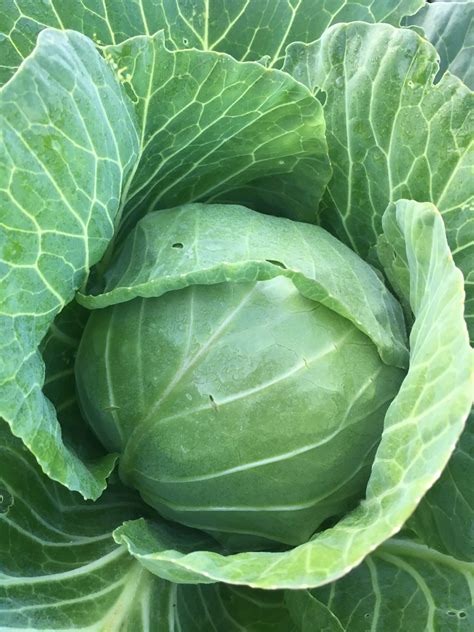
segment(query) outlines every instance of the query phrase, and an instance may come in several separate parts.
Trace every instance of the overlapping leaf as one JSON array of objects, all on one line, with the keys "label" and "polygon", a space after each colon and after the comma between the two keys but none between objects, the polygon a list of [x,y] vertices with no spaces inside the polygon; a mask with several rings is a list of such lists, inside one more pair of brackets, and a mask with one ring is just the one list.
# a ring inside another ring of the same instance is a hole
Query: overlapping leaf
[{"label": "overlapping leaf", "polygon": [[401,201],[387,209],[386,223],[399,229],[394,238],[397,249],[404,243],[411,277],[410,302],[416,318],[411,334],[411,360],[409,372],[385,419],[385,429],[375,459],[365,501],[353,512],[342,519],[335,527],[319,533],[309,542],[284,553],[242,553],[228,556],[196,548],[182,548],[182,541],[173,543],[173,536],[160,525],[142,520],[129,522],[115,532],[116,541],[127,544],[130,551],[153,573],[178,582],[204,582],[221,581],[267,588],[285,587],[298,588],[321,585],[338,579],[358,564],[366,555],[398,530],[413,511],[423,495],[440,475],[463,428],[472,400],[472,357],[463,316],[463,279],[453,263],[447,244],[441,217],[433,205]]},{"label": "overlapping leaf", "polygon": [[[154,577],[112,541],[110,531],[120,521],[142,511],[134,496],[114,484],[97,503],[85,502],[41,474],[35,462],[17,439],[4,427],[1,434],[0,488],[4,503],[0,521],[1,548],[0,577],[0,608],[2,629],[84,630],[101,632],[105,630],[186,630],[190,632],[212,629],[219,631],[313,631],[316,626],[336,632],[357,630],[366,625],[394,630],[450,630],[461,632],[472,628],[473,566],[415,543],[399,539],[386,542],[356,569],[339,581],[316,591],[287,592],[286,598],[294,623],[290,619],[281,594],[273,591],[265,592],[216,584],[207,586],[172,585]],[[4,547],[15,547],[16,554],[12,557]]]},{"label": "overlapping leaf", "polygon": [[198,0],[191,2],[184,0],[97,0],[93,3],[82,0],[45,0],[33,3],[26,0],[0,0],[0,33],[4,34],[0,42],[0,85],[5,82],[34,47],[37,35],[43,28],[50,27],[76,30],[104,45],[117,44],[137,35],[152,35],[161,30],[165,31],[168,46],[172,48],[195,48],[225,52],[241,60],[255,61],[267,56],[272,64],[281,64],[287,44],[293,41],[309,42],[319,38],[326,28],[335,23],[363,20],[369,22],[385,22],[398,25],[402,17],[415,13],[423,5],[423,0],[302,0],[234,0],[230,3],[222,0]]},{"label": "overlapping leaf", "polygon": [[105,451],[82,418],[76,396],[76,390],[74,370],[74,362],[81,337],[89,314],[85,309],[73,301],[66,306],[57,316],[40,345],[40,350],[45,366],[45,378],[43,392],[54,405],[61,428],[63,438],[66,444],[72,447],[81,458],[86,461],[103,455]]},{"label": "overlapping leaf", "polygon": [[120,255],[106,273],[106,286],[103,294],[77,297],[80,302],[90,308],[98,308],[130,300],[138,296],[153,297],[194,284],[212,284],[228,281],[249,281],[270,279],[276,276],[288,276],[304,296],[321,303],[348,319],[375,343],[384,362],[400,367],[407,367],[407,355],[403,318],[399,305],[372,269],[349,249],[321,228],[259,214],[239,206],[193,204],[150,214],[141,221],[125,243]]},{"label": "overlapping leaf", "polygon": [[[0,428],[0,624],[2,630],[38,629],[62,632],[77,630],[92,632],[159,630],[199,632],[210,629],[226,632],[244,630],[289,632],[294,629],[281,593],[266,593],[221,585],[205,587],[173,585],[150,574],[112,539],[112,530],[126,520],[142,515],[148,511],[134,494],[126,490],[115,480],[97,502],[88,502],[47,478],[21,442],[3,424]],[[73,440],[83,454],[89,455],[96,449],[87,434],[87,428],[78,411],[70,371],[77,335],[82,330],[84,315],[80,306],[72,304],[55,321],[42,345],[44,358],[49,361],[46,389],[57,409],[67,439]]]},{"label": "overlapping leaf", "polygon": [[113,462],[110,457],[86,467],[73,452],[64,446],[53,406],[42,394],[44,366],[37,348],[54,317],[72,298],[76,289],[85,281],[90,267],[100,259],[112,234],[124,177],[135,160],[138,142],[131,111],[112,72],[87,38],[73,32],[45,31],[41,35],[36,49],[0,94],[0,252],[2,272],[0,284],[0,340],[2,360],[0,367],[0,415],[32,451],[47,474],[90,498],[100,495]]},{"label": "overlapping leaf", "polygon": [[295,44],[290,47],[285,68],[317,93],[321,89],[326,92],[325,111],[329,151],[334,173],[323,201],[323,223],[365,258],[381,232],[382,213],[388,203],[401,197],[434,203],[443,215],[449,243],[456,262],[466,278],[466,318],[474,336],[474,287],[473,271],[474,243],[472,237],[474,223],[472,166],[473,162],[473,125],[471,116],[474,100],[473,93],[458,79],[448,74],[438,84],[432,85],[437,71],[436,53],[433,47],[414,32],[389,26],[354,23],[330,28],[318,42],[308,46]]}]

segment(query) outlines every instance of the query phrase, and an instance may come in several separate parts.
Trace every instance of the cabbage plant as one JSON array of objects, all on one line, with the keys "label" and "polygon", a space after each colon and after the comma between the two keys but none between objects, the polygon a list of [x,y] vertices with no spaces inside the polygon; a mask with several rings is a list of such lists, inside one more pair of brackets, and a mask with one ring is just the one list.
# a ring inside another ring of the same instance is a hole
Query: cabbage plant
[{"label": "cabbage plant", "polygon": [[472,404],[473,398],[473,281],[472,75],[469,60],[471,3],[412,0],[305,0],[81,1],[31,3],[0,0],[0,251],[1,255],[0,472],[0,630],[363,632],[473,629],[474,524]]}]

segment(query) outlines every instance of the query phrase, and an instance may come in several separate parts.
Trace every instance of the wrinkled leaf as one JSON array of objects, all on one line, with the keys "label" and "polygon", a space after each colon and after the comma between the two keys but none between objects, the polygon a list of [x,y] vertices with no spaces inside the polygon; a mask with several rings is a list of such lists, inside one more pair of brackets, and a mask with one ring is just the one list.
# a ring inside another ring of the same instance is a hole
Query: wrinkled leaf
[{"label": "wrinkled leaf", "polygon": [[195,48],[225,52],[240,60],[255,61],[265,57],[273,64],[281,64],[287,44],[294,41],[310,42],[318,38],[328,26],[335,23],[362,20],[369,22],[385,22],[398,25],[402,17],[415,13],[422,6],[423,0],[333,0],[329,3],[324,0],[301,0],[294,2],[287,0],[233,0],[229,3],[222,0],[174,0],[170,2],[163,0],[103,0],[93,3],[83,0],[74,1],[74,11],[65,0],[45,0],[33,3],[26,0],[3,0],[0,18],[0,33],[4,34],[0,42],[0,85],[5,82],[34,47],[37,35],[45,26],[77,30],[101,44],[118,44],[126,39],[139,35],[152,35],[161,30],[165,31],[168,48]]},{"label": "wrinkled leaf", "polygon": [[432,202],[442,213],[450,246],[457,265],[465,276],[467,297],[465,314],[473,337],[474,333],[474,286],[473,273],[474,242],[472,238],[474,223],[472,182],[473,94],[459,79],[447,73],[438,84],[432,85],[437,69],[437,55],[433,47],[413,31],[389,26],[356,23],[332,27],[313,45],[294,44],[289,48],[285,68],[316,93],[321,89],[326,93],[325,110],[329,151],[334,173],[323,200],[322,223],[365,258],[381,232],[382,213],[387,204],[401,198]]},{"label": "wrinkled leaf", "polygon": [[[169,52],[164,45],[162,33],[151,38],[144,36],[128,40],[116,47],[107,47],[104,51],[107,60],[118,69],[118,74],[134,104],[140,130],[140,157],[124,192],[122,221],[125,230],[146,212],[192,201],[213,199],[248,183],[254,192],[251,207],[285,213],[311,220],[316,218],[319,202],[330,176],[322,108],[305,87],[286,74],[276,70],[268,70],[256,63],[240,63],[225,55],[188,50]],[[273,190],[260,192],[261,176],[272,183]]]}]

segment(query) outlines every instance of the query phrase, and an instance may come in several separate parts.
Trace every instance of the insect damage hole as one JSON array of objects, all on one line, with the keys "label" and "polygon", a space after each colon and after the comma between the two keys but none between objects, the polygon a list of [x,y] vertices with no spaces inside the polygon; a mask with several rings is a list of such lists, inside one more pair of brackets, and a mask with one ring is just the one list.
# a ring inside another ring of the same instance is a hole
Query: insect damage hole
[{"label": "insect damage hole", "polygon": [[266,259],[266,262],[271,263],[269,264],[275,265],[283,269],[287,269],[287,267],[281,262],[277,260]]},{"label": "insect damage hole", "polygon": [[175,242],[177,243],[172,244],[172,248],[178,249],[182,249],[184,246],[184,244],[180,242]]}]

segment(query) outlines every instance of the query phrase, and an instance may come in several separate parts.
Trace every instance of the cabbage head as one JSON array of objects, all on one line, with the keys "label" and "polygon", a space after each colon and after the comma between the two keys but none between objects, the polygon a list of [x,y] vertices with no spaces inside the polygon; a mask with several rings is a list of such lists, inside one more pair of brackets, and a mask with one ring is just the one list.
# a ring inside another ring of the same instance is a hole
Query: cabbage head
[{"label": "cabbage head", "polygon": [[[82,338],[76,365],[78,392],[85,417],[107,451],[120,453],[120,477],[164,517],[207,531],[232,548],[270,547],[272,540],[289,546],[303,543],[318,529],[346,512],[362,500],[388,407],[398,391],[405,373],[396,358],[381,359],[375,336],[361,326],[365,304],[382,313],[388,308],[393,311],[391,326],[396,330],[400,347],[405,342],[401,308],[369,266],[320,228],[253,214],[242,208],[217,209],[210,207],[166,212],[166,221],[183,227],[195,212],[208,222],[214,215],[214,241],[221,244],[228,236],[229,224],[243,229],[253,221],[255,234],[270,232],[275,243],[268,246],[268,253],[254,252],[265,264],[272,279],[251,281],[239,278],[213,283],[210,278],[196,279],[153,298],[140,297],[92,312]],[[171,267],[195,257],[196,242],[185,240],[163,244],[154,263]],[[269,257],[288,232],[295,234],[293,248],[279,249],[280,262]],[[211,241],[200,246],[201,273],[212,254]],[[304,286],[292,280],[297,259],[307,275]],[[337,269],[355,268],[360,276],[335,279]],[[240,246],[238,233],[226,246],[229,260]],[[325,288],[320,300],[316,300],[316,287]],[[142,231],[156,218],[152,217],[141,224]],[[346,298],[347,312],[337,301]],[[324,268],[317,266],[324,250]]]}]

